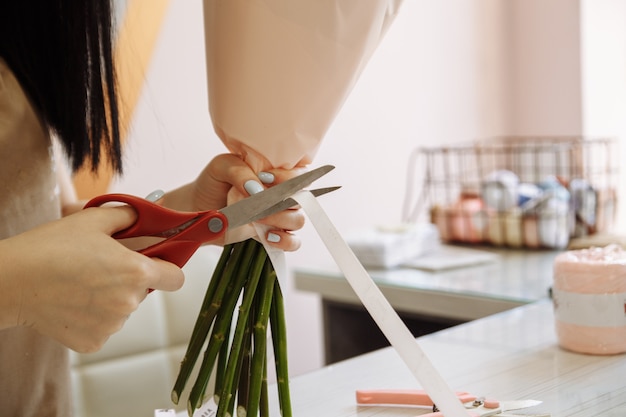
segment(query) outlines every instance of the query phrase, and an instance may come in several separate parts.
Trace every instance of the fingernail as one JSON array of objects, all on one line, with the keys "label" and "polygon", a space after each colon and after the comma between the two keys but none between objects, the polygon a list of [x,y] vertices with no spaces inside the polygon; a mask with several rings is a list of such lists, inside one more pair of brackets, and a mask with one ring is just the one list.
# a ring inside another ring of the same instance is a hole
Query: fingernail
[{"label": "fingernail", "polygon": [[280,242],[281,238],[280,235],[273,233],[269,232],[267,236],[267,241],[272,243],[276,243]]},{"label": "fingernail", "polygon": [[164,196],[165,192],[162,190],[155,190],[146,196],[145,199],[151,202],[155,202],[159,200]]},{"label": "fingernail", "polygon": [[258,182],[253,180],[249,180],[245,182],[244,187],[247,192],[251,195],[258,193],[264,190],[263,186]]},{"label": "fingernail", "polygon": [[275,178],[274,174],[273,174],[269,172],[259,172],[258,175],[258,177],[262,183],[266,184],[270,184],[274,182]]}]

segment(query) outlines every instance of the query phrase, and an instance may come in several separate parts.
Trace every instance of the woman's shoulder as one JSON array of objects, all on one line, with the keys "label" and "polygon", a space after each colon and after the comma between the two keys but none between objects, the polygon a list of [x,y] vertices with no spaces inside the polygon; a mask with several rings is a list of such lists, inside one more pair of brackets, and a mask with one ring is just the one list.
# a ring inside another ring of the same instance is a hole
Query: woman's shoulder
[{"label": "woman's shoulder", "polygon": [[25,114],[31,107],[30,101],[14,73],[5,60],[0,57],[0,123],[3,125],[12,121],[18,121],[22,120]]},{"label": "woman's shoulder", "polygon": [[[0,199],[0,239],[19,233],[31,227],[38,217],[50,219],[58,217],[56,213],[58,202],[54,199],[46,199],[50,196],[54,196],[54,178],[52,174],[52,161],[50,151],[50,137],[29,99],[14,73],[5,61],[0,60],[0,182],[3,195],[10,195],[11,198]],[[39,200],[38,204],[31,203]],[[47,197],[36,200],[42,196]]]}]

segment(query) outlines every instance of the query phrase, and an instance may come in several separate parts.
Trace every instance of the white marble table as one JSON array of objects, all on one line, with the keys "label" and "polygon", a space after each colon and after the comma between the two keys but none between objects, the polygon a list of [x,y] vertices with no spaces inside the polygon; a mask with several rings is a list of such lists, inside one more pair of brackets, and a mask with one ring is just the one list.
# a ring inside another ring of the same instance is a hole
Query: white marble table
[{"label": "white marble table", "polygon": [[[548,296],[548,290],[552,282],[553,261],[559,252],[553,251],[528,251],[490,248],[485,249],[498,255],[498,261],[466,267],[434,272],[411,268],[403,268],[368,270],[372,278],[395,309],[404,312],[464,321],[473,320],[539,300]],[[295,287],[299,290],[318,293],[324,300],[352,304],[360,304],[358,298],[335,264],[297,267],[294,272]]]},{"label": "white marble table", "polygon": [[[549,413],[554,417],[626,416],[626,356],[588,356],[564,351],[557,346],[553,326],[552,305],[545,300],[419,338],[418,341],[452,389],[469,391],[474,394],[502,400],[532,399],[544,401],[540,406],[515,412],[520,414]],[[426,410],[406,407],[368,407],[355,405],[355,390],[375,388],[419,388],[419,385],[392,348],[385,348],[319,370],[293,379],[291,385],[294,417],[323,417],[417,416]],[[273,404],[275,415],[279,416],[277,405]]]},{"label": "white marble table", "polygon": [[[592,356],[568,352],[558,347],[553,328],[552,304],[544,300],[416,339],[452,390],[465,390],[477,395],[503,400],[517,400],[532,399],[542,401],[539,406],[508,412],[528,416],[547,413],[554,417],[626,417],[626,355]],[[389,347],[341,362],[292,379],[290,383],[293,415],[297,417],[401,417],[418,416],[429,411],[418,407],[358,406],[355,401],[355,390],[360,389],[387,388],[412,389],[421,387],[393,349]],[[272,416],[280,416],[274,385],[270,392]],[[187,413],[179,413],[178,417],[184,417]]]},{"label": "white marble table", "polygon": [[[495,261],[452,269],[433,271],[412,268],[368,269],[370,275],[390,303],[405,322],[414,335],[419,336],[457,324],[484,317],[547,298],[553,279],[553,262],[559,251],[543,251],[498,249],[491,247],[480,249],[479,254],[490,253],[495,256]],[[325,364],[329,364],[388,345],[363,307],[350,285],[336,265],[330,263],[312,266],[299,266],[294,272],[295,287],[300,290],[320,294],[322,301]],[[459,252],[462,259],[467,252],[476,253],[476,248],[445,245],[435,257],[444,260]]]}]

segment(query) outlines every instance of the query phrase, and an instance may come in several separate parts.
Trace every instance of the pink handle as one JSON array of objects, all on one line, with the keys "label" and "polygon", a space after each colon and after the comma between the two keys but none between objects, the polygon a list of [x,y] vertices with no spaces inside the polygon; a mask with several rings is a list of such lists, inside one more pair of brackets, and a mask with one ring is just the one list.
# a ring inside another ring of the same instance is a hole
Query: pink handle
[{"label": "pink handle", "polygon": [[[377,390],[356,390],[356,398],[358,404],[384,404],[405,405],[434,406],[432,400],[424,390],[418,390],[381,389]],[[466,392],[456,392],[458,398],[463,403],[474,401],[477,397]]]}]

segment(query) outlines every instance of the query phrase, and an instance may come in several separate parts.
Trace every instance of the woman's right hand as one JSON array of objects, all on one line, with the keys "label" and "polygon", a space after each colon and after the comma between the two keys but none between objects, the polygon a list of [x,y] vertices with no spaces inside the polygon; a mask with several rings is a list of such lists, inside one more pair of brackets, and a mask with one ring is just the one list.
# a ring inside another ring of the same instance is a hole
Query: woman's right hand
[{"label": "woman's right hand", "polygon": [[0,241],[0,329],[18,325],[29,326],[78,352],[93,352],[99,349],[110,336],[121,328],[130,314],[135,311],[146,296],[149,288],[174,292],[182,286],[184,279],[182,271],[176,265],[157,259],[152,259],[130,250],[110,236],[135,222],[136,215],[133,209],[128,207],[99,207],[87,209]]}]

